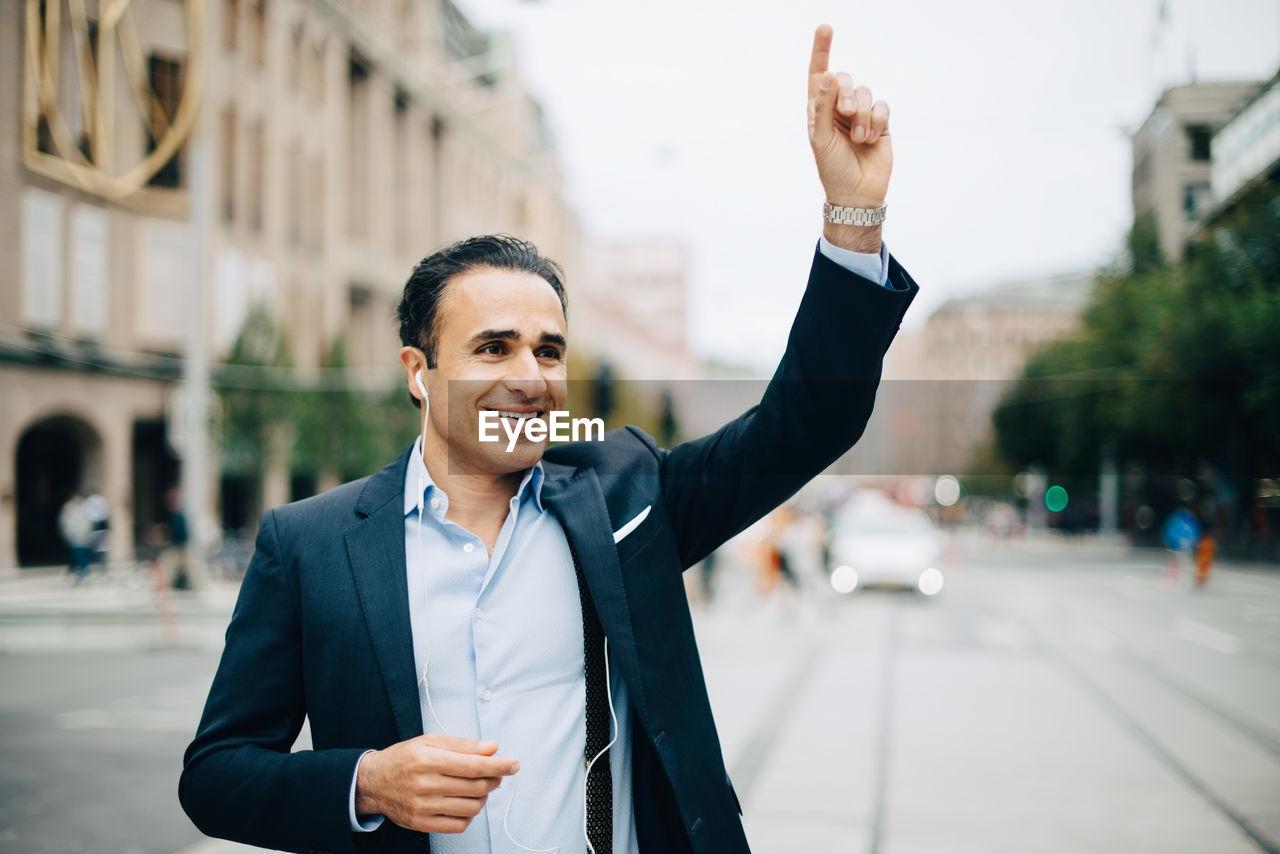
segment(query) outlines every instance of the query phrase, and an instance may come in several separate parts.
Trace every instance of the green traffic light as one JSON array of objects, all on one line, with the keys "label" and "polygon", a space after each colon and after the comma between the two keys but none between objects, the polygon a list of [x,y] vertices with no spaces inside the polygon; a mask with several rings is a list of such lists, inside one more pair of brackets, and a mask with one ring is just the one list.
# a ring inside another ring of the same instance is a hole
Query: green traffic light
[{"label": "green traffic light", "polygon": [[1045,502],[1047,509],[1053,512],[1058,512],[1065,509],[1068,503],[1068,495],[1067,491],[1063,486],[1055,485],[1049,488],[1045,494]]}]

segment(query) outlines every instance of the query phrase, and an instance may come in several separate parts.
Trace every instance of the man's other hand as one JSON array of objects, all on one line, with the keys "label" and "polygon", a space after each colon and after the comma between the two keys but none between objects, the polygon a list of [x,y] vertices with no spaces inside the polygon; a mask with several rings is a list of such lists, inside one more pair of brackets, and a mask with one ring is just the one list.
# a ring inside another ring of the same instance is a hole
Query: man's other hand
[{"label": "man's other hand", "polygon": [[500,786],[503,777],[519,771],[519,762],[512,758],[494,756],[498,748],[497,742],[484,742],[434,733],[430,733],[365,755],[358,765],[356,788],[356,815],[382,815],[401,827],[428,833],[461,833],[484,807],[489,793]]},{"label": "man's other hand", "polygon": [[[874,102],[867,86],[854,86],[851,76],[845,72],[835,73],[828,70],[833,34],[831,26],[821,25],[815,32],[808,74],[808,133],[827,202],[844,207],[877,208],[885,202],[893,159],[888,123],[890,107],[883,101]],[[874,252],[879,250],[881,228],[837,225],[827,222],[824,232],[832,243],[855,251]]]}]

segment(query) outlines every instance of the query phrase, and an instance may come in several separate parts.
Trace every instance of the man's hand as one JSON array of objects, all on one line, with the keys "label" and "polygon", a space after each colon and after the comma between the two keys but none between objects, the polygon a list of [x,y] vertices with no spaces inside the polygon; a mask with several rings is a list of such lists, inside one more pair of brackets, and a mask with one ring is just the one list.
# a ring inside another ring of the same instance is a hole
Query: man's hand
[{"label": "man's hand", "polygon": [[435,733],[430,733],[365,755],[358,765],[356,788],[356,815],[382,815],[401,827],[428,833],[461,833],[484,807],[489,793],[501,784],[502,777],[514,774],[519,770],[519,762],[509,757],[495,757],[497,742],[482,742]]},{"label": "man's hand", "polygon": [[[892,150],[888,127],[889,107],[884,101],[874,102],[867,86],[854,87],[849,73],[832,73],[828,69],[833,33],[829,26],[821,25],[815,33],[808,77],[808,131],[821,182],[830,204],[848,207],[876,208],[884,204],[892,167]],[[826,222],[823,233],[835,245],[861,252],[879,251],[880,227],[844,226]]]}]

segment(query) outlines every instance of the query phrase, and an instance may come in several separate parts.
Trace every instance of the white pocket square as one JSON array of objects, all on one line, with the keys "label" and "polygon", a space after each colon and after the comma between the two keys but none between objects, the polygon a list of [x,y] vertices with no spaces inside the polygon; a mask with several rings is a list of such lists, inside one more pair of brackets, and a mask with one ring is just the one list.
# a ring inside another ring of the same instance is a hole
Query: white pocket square
[{"label": "white pocket square", "polygon": [[613,537],[615,544],[619,543],[623,539],[633,532],[647,517],[651,509],[651,505],[644,508],[638,515],[614,532]]}]

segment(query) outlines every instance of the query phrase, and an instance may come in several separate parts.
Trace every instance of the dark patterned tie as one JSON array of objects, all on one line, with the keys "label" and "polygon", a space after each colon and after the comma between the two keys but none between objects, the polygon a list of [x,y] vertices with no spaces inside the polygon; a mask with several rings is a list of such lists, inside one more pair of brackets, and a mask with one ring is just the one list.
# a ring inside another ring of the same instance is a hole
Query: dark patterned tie
[{"label": "dark patterned tie", "polygon": [[[611,718],[605,672],[604,632],[590,596],[582,567],[571,539],[569,545],[577,578],[583,621],[584,657],[586,696],[586,735],[585,762],[589,762],[610,742]],[[609,756],[606,752],[592,766],[586,784],[586,803],[587,837],[595,854],[612,854],[612,778]]]}]

